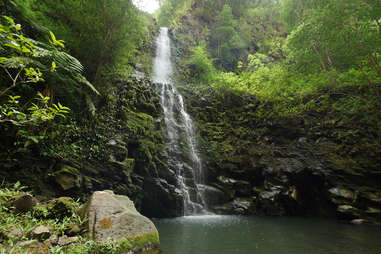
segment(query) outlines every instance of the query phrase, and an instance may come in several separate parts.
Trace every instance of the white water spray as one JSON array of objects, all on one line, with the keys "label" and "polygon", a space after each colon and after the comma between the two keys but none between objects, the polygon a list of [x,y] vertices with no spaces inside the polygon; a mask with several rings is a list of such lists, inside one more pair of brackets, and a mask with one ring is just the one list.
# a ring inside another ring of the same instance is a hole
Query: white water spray
[{"label": "white water spray", "polygon": [[159,36],[156,43],[157,48],[153,66],[153,82],[157,84],[161,99],[161,104],[163,108],[167,135],[167,141],[166,148],[169,158],[168,163],[170,167],[176,174],[178,185],[182,192],[183,196],[183,215],[205,214],[205,204],[204,199],[201,194],[200,189],[202,182],[202,164],[197,149],[197,144],[192,120],[189,115],[185,110],[183,98],[177,91],[173,84],[172,77],[173,72],[171,60],[171,54],[170,41],[167,28],[161,28]]}]

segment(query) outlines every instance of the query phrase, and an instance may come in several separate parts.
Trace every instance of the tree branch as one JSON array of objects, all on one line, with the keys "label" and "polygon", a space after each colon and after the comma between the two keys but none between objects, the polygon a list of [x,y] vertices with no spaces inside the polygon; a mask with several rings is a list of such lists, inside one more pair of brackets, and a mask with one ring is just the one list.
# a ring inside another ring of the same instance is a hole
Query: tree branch
[{"label": "tree branch", "polygon": [[11,79],[13,83],[12,84],[12,85],[4,90],[0,93],[0,97],[5,95],[8,91],[15,87],[16,87],[17,83],[17,79],[18,79],[23,70],[24,69],[20,69],[18,73],[16,75],[14,79],[7,69],[3,67],[6,72]]}]

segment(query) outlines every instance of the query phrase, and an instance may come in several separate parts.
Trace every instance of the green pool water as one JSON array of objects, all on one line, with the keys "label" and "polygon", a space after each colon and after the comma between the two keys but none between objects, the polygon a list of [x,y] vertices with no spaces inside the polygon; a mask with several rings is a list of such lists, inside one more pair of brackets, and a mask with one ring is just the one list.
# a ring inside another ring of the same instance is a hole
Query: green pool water
[{"label": "green pool water", "polygon": [[194,216],[173,219],[153,220],[159,231],[162,254],[287,254],[381,254],[381,227],[344,224],[333,220],[310,218],[268,217],[214,216]]}]

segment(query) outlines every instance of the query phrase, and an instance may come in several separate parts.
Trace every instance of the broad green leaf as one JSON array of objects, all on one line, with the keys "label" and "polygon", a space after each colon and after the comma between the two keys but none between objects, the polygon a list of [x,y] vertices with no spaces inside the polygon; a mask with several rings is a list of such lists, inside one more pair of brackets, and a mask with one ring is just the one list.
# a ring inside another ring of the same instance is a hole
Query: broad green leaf
[{"label": "broad green leaf", "polygon": [[21,47],[17,44],[15,43],[16,44],[11,43],[13,44],[7,43],[5,44],[4,45],[4,46],[16,49],[19,51],[22,51]]},{"label": "broad green leaf", "polygon": [[34,143],[38,144],[39,142],[40,141],[36,138],[38,137],[30,136],[29,135],[29,139],[31,139]]},{"label": "broad green leaf", "polygon": [[13,25],[15,25],[15,22],[14,21],[11,17],[5,16],[2,17],[4,18],[10,23]]},{"label": "broad green leaf", "polygon": [[50,71],[53,72],[55,71],[56,67],[56,63],[53,61],[51,65],[51,67]]},{"label": "broad green leaf", "polygon": [[49,31],[49,33],[53,42],[54,44],[56,40],[56,38],[53,32],[51,31]]}]

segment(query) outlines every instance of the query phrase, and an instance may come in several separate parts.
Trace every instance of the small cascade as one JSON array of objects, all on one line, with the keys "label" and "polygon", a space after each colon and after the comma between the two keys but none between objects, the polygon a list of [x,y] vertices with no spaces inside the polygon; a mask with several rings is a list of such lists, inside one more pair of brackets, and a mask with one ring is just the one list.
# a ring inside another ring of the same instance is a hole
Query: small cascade
[{"label": "small cascade", "polygon": [[166,151],[168,155],[168,162],[170,169],[174,171],[177,177],[178,185],[182,192],[183,196],[183,211],[184,216],[206,213],[205,202],[200,190],[202,187],[202,164],[197,149],[197,144],[192,120],[189,115],[185,110],[183,98],[177,91],[173,83],[172,78],[173,68],[172,70],[170,41],[167,28],[161,28],[159,36],[156,43],[157,48],[153,66],[153,82],[156,83],[158,91],[160,94],[161,102],[164,112],[164,118],[166,127],[167,137]]}]

